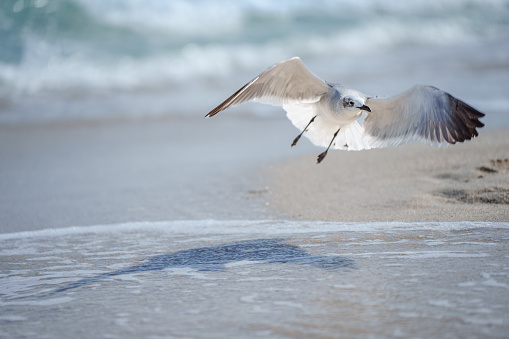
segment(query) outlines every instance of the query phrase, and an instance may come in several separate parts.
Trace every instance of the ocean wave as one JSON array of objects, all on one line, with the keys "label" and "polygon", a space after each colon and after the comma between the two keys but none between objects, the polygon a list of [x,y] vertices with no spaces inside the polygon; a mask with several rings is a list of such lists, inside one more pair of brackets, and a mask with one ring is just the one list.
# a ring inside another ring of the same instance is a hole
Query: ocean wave
[{"label": "ocean wave", "polygon": [[509,25],[508,1],[463,1],[451,0],[438,2],[420,1],[405,2],[395,1],[316,1],[310,2],[288,1],[275,2],[259,1],[154,1],[42,0],[34,1],[12,0],[3,2],[3,30],[8,33],[1,38],[4,52],[0,56],[0,84],[29,92],[81,87],[135,88],[149,82],[177,82],[185,78],[222,75],[227,76],[240,69],[252,69],[268,65],[279,59],[295,55],[302,55],[309,58],[327,55],[364,53],[368,47],[370,51],[405,45],[447,44],[483,38],[497,33]]},{"label": "ocean wave", "polygon": [[509,0],[450,0],[435,2],[421,0],[409,2],[368,0],[360,1],[345,0],[289,1],[221,1],[199,0],[188,1],[126,0],[4,0],[0,5],[0,109],[26,95],[67,94],[71,95],[115,91],[134,91],[178,87],[191,83],[206,87],[211,81],[255,73],[279,60],[299,55],[309,61],[333,57],[351,58],[368,53],[374,54],[415,46],[440,46],[506,38],[509,30]]}]

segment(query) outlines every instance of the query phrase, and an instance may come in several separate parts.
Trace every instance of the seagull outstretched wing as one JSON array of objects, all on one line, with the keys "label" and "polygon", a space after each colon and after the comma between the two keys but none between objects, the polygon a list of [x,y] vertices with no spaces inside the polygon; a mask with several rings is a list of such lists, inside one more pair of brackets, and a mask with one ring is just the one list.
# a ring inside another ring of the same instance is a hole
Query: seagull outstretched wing
[{"label": "seagull outstretched wing", "polygon": [[371,110],[365,120],[363,125],[365,136],[371,146],[375,148],[389,146],[395,146],[412,141],[419,141],[437,145],[451,143],[462,142],[478,136],[476,129],[485,125],[478,120],[485,115],[449,94],[434,87],[418,85],[398,95],[387,98],[368,98],[365,103]]},{"label": "seagull outstretched wing", "polygon": [[218,106],[206,115],[206,117],[211,117],[228,108],[249,101],[256,101],[265,104],[280,106],[293,103],[310,103],[318,101],[321,97],[327,93],[330,87],[327,83],[321,80],[310,72],[298,57],[297,57],[277,63],[263,72],[249,82]]}]

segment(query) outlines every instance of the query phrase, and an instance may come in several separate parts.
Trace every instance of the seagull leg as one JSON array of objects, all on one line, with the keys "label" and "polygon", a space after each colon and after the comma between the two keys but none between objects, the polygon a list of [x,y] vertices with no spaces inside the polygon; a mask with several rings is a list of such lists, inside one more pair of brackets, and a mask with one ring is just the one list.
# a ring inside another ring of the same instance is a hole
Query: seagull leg
[{"label": "seagull leg", "polygon": [[340,130],[339,128],[334,134],[334,135],[329,145],[326,150],[322,153],[318,155],[317,160],[317,164],[321,163],[323,159],[324,159],[327,154],[328,151],[336,137]]},{"label": "seagull leg", "polygon": [[309,122],[307,125],[297,137],[296,137],[291,145],[291,147],[294,147],[297,143],[303,134],[312,122],[315,120],[316,116],[314,116]]}]

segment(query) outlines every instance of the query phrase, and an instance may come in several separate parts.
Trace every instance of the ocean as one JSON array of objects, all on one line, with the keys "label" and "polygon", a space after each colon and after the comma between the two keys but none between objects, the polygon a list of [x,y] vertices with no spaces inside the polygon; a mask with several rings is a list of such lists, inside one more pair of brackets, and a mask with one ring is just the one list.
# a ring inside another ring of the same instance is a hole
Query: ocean
[{"label": "ocean", "polygon": [[[197,117],[203,115],[255,75],[278,61],[299,55],[312,71],[325,80],[342,83],[373,95],[393,95],[416,83],[428,83],[448,91],[484,111],[498,113],[508,105],[509,47],[509,2],[505,0],[382,1],[376,0],[256,1],[158,0],[4,0],[0,7],[0,122],[87,120],[181,115]],[[259,116],[276,114],[267,108],[251,106],[250,110]]]}]

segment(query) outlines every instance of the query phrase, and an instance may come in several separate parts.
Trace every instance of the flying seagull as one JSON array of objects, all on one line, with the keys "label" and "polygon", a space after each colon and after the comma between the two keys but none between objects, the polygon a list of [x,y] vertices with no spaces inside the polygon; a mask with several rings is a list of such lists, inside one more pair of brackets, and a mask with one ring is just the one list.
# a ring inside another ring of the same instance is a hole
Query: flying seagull
[{"label": "flying seagull", "polygon": [[344,150],[358,150],[396,146],[413,141],[419,141],[433,145],[454,144],[479,136],[476,129],[485,126],[479,119],[485,115],[449,94],[433,86],[417,85],[397,95],[390,97],[373,97],[335,83],[323,81],[310,72],[298,56],[288,60],[284,60],[267,69],[245,85],[205,116],[211,117],[228,108],[249,101],[254,101],[283,107],[291,121],[301,132],[294,140],[291,146],[295,146],[303,134],[315,145],[327,149],[317,157],[317,163],[322,162],[330,148]]}]

